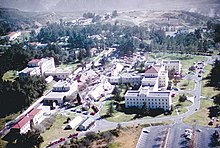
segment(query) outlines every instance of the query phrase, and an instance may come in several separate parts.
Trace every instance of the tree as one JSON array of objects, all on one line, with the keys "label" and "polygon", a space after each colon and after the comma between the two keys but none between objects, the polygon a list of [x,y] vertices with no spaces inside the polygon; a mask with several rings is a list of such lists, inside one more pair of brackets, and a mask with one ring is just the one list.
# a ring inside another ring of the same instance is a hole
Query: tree
[{"label": "tree", "polygon": [[179,97],[179,102],[184,102],[188,99],[187,98],[185,94],[181,95]]},{"label": "tree", "polygon": [[144,102],[142,108],[141,107],[141,112],[144,116],[145,115],[149,114],[149,110],[147,106],[146,102]]},{"label": "tree", "polygon": [[114,112],[113,102],[110,102],[108,107],[107,114],[107,115],[112,116],[112,115]]},{"label": "tree", "polygon": [[16,145],[18,148],[22,148],[26,147],[31,148],[35,148],[35,147],[39,148],[41,143],[44,141],[42,136],[41,136],[39,132],[35,131],[29,131],[25,134],[21,134],[17,140]]},{"label": "tree", "polygon": [[82,104],[81,98],[78,92],[77,97],[77,99],[76,97],[78,104],[78,105]]},{"label": "tree", "polygon": [[118,16],[118,13],[115,9],[112,13],[112,18],[114,18]]},{"label": "tree", "polygon": [[175,74],[175,69],[173,68],[170,70],[168,70],[168,75],[169,79],[173,79]]}]

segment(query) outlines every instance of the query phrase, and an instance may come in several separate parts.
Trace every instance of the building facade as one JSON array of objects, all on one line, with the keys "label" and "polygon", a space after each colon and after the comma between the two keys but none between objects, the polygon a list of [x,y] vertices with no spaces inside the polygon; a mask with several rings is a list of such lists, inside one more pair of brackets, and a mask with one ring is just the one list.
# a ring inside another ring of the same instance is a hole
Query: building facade
[{"label": "building facade", "polygon": [[136,107],[140,108],[143,107],[144,104],[146,104],[146,107],[150,109],[155,109],[160,108],[165,110],[170,110],[171,108],[172,103],[171,96],[169,91],[150,91],[148,87],[142,87],[138,90],[128,90],[125,95],[125,106],[126,108],[131,107]]}]

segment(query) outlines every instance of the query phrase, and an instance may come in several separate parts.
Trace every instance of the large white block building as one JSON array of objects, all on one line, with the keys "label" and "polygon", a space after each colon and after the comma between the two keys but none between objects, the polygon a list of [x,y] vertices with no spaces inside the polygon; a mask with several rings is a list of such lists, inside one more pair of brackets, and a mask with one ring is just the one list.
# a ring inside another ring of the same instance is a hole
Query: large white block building
[{"label": "large white block building", "polygon": [[180,61],[176,60],[158,60],[154,61],[147,61],[145,64],[146,68],[145,73],[137,74],[123,74],[120,76],[115,77],[111,77],[108,79],[111,84],[138,84],[142,86],[137,90],[128,90],[125,95],[125,107],[139,107],[139,108],[143,106],[145,101],[148,108],[154,109],[157,108],[161,108],[165,110],[170,110],[171,108],[172,102],[171,98],[170,93],[169,91],[158,91],[158,88],[167,88],[169,79],[168,76],[168,71],[174,69],[175,73],[179,73],[180,75],[181,69],[181,65]]},{"label": "large white block building", "polygon": [[148,87],[142,87],[138,90],[128,90],[125,95],[125,106],[126,108],[131,107],[136,107],[140,108],[143,107],[145,101],[146,104],[146,107],[151,109],[155,109],[160,108],[166,110],[170,110],[171,108],[172,103],[171,96],[169,91],[150,91]]}]

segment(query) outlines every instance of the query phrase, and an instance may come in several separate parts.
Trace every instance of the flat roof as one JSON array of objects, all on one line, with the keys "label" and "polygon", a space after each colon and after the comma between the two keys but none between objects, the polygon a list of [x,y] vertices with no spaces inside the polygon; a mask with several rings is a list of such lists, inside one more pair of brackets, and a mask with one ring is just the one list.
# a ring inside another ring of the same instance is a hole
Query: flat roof
[{"label": "flat roof", "polygon": [[57,99],[62,98],[66,96],[66,93],[64,92],[51,92],[47,94],[44,98],[45,99]]},{"label": "flat roof", "polygon": [[56,84],[55,83],[53,87],[69,87],[70,85],[70,83],[69,82],[60,80],[60,82],[59,80]]}]

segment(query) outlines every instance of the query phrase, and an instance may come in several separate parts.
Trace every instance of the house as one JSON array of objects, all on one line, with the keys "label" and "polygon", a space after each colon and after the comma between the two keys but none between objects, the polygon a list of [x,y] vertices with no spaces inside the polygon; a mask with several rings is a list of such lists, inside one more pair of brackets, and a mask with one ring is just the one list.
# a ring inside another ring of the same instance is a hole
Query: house
[{"label": "house", "polygon": [[12,32],[8,34],[7,37],[9,41],[13,41],[18,38],[19,35],[20,37],[21,33],[22,32]]},{"label": "house", "polygon": [[34,125],[36,125],[40,123],[41,121],[42,123],[43,117],[43,112],[44,114],[43,110],[34,108],[34,109],[29,112],[28,115],[28,116],[30,120],[31,127]]},{"label": "house", "polygon": [[22,70],[18,72],[19,77],[22,78],[29,76],[37,75],[41,75],[44,76],[46,71],[53,71],[55,70],[55,66],[54,59],[53,57],[46,57],[48,58],[36,59],[32,59],[32,60],[28,62],[27,67]]},{"label": "house", "polygon": [[136,107],[141,108],[146,102],[146,107],[151,109],[155,109],[160,108],[166,110],[170,110],[171,108],[172,101],[171,98],[171,93],[168,91],[153,91],[149,90],[149,87],[140,87],[140,89],[138,90],[128,90],[125,95],[125,106],[126,108],[131,107]]}]

